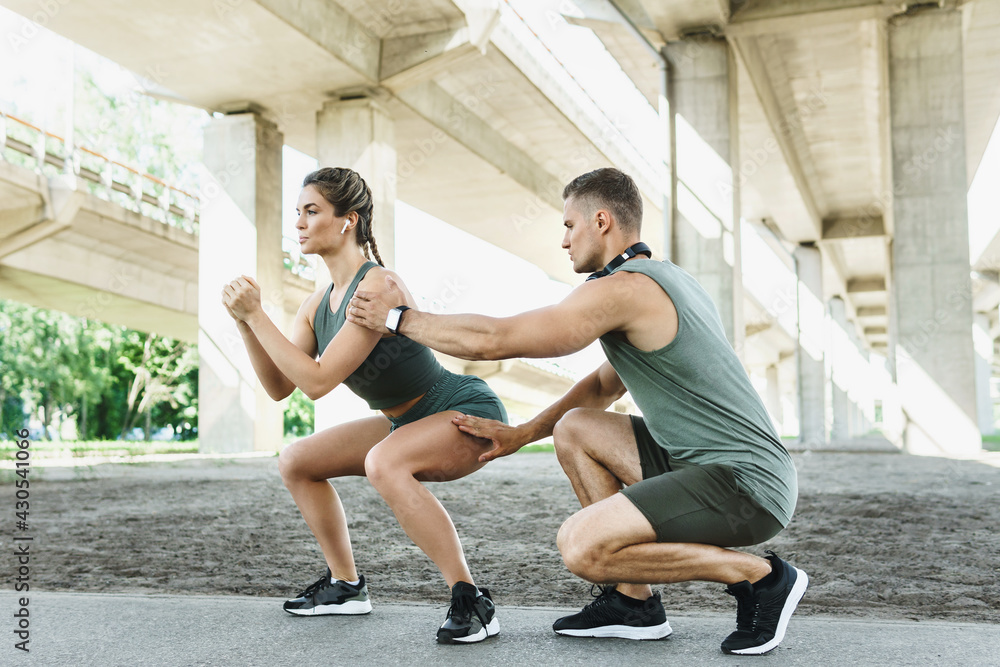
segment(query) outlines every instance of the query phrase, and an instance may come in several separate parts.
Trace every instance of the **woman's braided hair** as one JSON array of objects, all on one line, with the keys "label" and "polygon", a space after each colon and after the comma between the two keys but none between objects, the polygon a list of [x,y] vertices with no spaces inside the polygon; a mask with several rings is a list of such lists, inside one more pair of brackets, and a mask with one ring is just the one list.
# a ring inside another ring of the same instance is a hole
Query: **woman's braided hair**
[{"label": "woman's braided hair", "polygon": [[362,177],[356,172],[348,168],[325,167],[308,174],[303,181],[302,186],[313,185],[334,208],[334,212],[337,217],[342,217],[353,211],[357,212],[358,222],[355,232],[358,245],[362,247],[365,257],[370,259],[373,254],[376,261],[384,267],[384,263],[379,254],[373,232],[373,197],[370,189]]}]

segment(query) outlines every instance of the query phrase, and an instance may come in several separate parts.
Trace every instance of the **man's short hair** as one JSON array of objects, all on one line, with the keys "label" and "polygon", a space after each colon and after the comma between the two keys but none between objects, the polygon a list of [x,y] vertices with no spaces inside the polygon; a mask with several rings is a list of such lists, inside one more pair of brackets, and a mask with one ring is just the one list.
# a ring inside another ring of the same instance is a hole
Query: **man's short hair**
[{"label": "man's short hair", "polygon": [[640,233],[643,210],[642,197],[633,179],[622,171],[614,168],[600,168],[577,177],[564,188],[562,195],[564,200],[574,197],[588,215],[592,215],[597,209],[604,208],[612,213],[625,232]]}]

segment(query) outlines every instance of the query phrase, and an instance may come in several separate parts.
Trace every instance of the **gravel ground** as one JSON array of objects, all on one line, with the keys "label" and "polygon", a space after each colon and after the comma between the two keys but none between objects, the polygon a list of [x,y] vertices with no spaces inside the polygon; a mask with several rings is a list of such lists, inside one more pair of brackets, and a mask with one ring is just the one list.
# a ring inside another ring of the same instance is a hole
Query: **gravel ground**
[{"label": "gravel ground", "polygon": [[[320,552],[277,473],[276,457],[238,460],[194,460],[166,463],[111,464],[77,468],[33,468],[31,482],[32,590],[62,591],[291,596],[315,579],[324,567]],[[801,498],[789,528],[768,543],[749,550],[757,554],[769,547],[810,574],[811,584],[798,612],[895,619],[936,619],[1000,622],[1000,502],[1000,453],[977,461],[957,461],[892,454],[795,453]],[[478,583],[490,587],[499,604],[580,606],[588,600],[589,585],[566,572],[554,543],[558,525],[579,506],[553,454],[520,454],[496,461],[463,480],[429,486],[451,513]],[[405,537],[385,503],[362,477],[335,481],[348,515],[359,570],[367,576],[373,600],[446,602],[449,593],[434,565]],[[718,584],[694,582],[661,587],[667,609],[686,612],[731,610],[733,603]],[[0,559],[0,577],[12,580],[13,558]],[[8,480],[0,491],[13,502],[14,487]]]}]

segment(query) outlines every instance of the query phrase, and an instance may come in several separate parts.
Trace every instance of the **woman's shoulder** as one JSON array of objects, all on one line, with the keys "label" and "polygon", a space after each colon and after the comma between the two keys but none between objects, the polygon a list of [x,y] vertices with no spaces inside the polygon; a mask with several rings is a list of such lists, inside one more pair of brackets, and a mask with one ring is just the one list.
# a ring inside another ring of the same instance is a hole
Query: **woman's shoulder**
[{"label": "woman's shoulder", "polygon": [[398,285],[403,285],[403,281],[399,274],[381,265],[377,265],[369,269],[359,284],[359,289],[366,290],[370,290],[379,286],[384,286],[386,277],[391,277],[394,282]]},{"label": "woman's shoulder", "polygon": [[378,293],[390,289],[386,279],[390,277],[397,287],[403,294],[404,302],[411,307],[416,307],[415,301],[399,274],[383,266],[377,266],[370,269],[358,286],[358,290]]},{"label": "woman's shoulder", "polygon": [[318,288],[305,298],[299,308],[299,316],[305,317],[312,326],[315,315],[320,305],[327,293],[332,288],[332,282],[328,285]]}]

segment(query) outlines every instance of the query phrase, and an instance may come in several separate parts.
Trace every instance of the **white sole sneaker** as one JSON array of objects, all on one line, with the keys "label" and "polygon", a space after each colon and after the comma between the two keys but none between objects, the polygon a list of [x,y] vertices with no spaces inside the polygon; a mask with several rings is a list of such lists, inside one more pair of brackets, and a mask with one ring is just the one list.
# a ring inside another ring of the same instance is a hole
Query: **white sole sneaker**
[{"label": "white sole sneaker", "polygon": [[476,634],[465,637],[456,637],[452,638],[452,642],[459,643],[473,643],[485,640],[487,638],[499,634],[499,624],[498,620],[495,616],[486,626],[481,628]]},{"label": "white sole sneaker", "polygon": [[360,615],[369,613],[373,610],[370,600],[352,600],[350,601],[336,605],[319,605],[315,607],[307,609],[285,609],[285,611],[294,615],[305,616],[328,615]]},{"label": "white sole sneaker", "polygon": [[586,629],[572,629],[556,630],[557,634],[567,636],[601,638],[619,638],[637,640],[657,640],[669,636],[672,632],[669,622],[665,621],[664,623],[654,626],[641,627],[621,625],[612,625]]},{"label": "white sole sneaker", "polygon": [[785,602],[780,615],[774,638],[763,645],[730,651],[732,654],[745,655],[758,655],[766,653],[777,647],[783,640],[788,623],[797,605],[803,596],[808,585],[808,576],[802,569],[794,568],[796,572],[796,580]]}]

